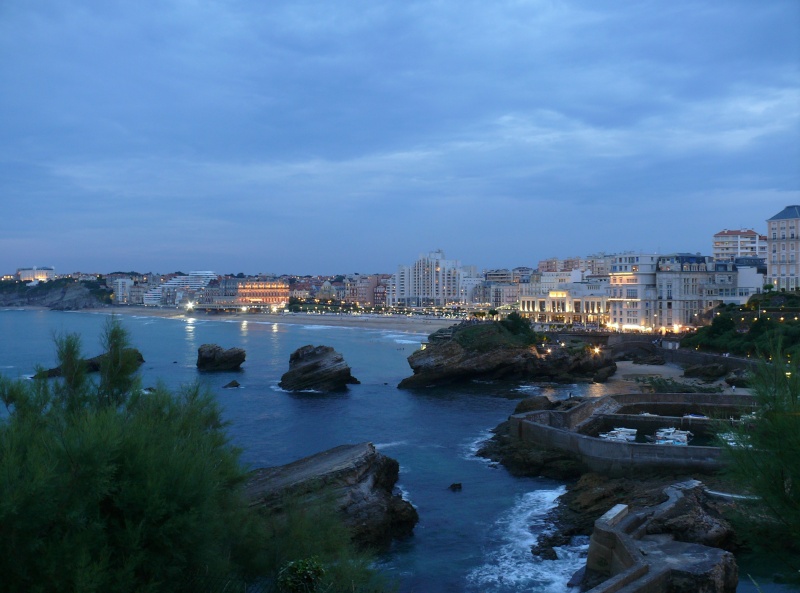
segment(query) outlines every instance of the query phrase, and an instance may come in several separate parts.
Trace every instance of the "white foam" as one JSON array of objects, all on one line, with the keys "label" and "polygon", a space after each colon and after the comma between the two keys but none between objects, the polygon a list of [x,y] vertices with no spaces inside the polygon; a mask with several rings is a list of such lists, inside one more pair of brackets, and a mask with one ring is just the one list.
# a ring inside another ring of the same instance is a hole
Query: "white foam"
[{"label": "white foam", "polygon": [[486,441],[491,439],[494,433],[491,430],[487,429],[480,433],[480,435],[468,441],[461,446],[462,453],[461,457],[466,460],[477,461],[487,464],[494,464],[494,462],[486,458],[478,456],[477,454]]},{"label": "white foam", "polygon": [[404,440],[396,441],[385,443],[374,443],[375,448],[379,450],[383,450],[389,448],[400,446],[408,444],[408,441]]},{"label": "white foam", "polygon": [[495,543],[489,546],[485,554],[484,563],[467,574],[469,590],[484,593],[508,593],[525,590],[552,593],[563,593],[569,590],[567,583],[573,574],[582,566],[581,549],[584,545],[562,547],[557,550],[558,560],[542,560],[531,555],[531,547],[537,542],[539,534],[545,532],[547,514],[554,506],[558,497],[566,491],[565,486],[552,490],[538,490],[527,493],[518,498],[513,507],[499,518],[492,528],[491,535]]}]

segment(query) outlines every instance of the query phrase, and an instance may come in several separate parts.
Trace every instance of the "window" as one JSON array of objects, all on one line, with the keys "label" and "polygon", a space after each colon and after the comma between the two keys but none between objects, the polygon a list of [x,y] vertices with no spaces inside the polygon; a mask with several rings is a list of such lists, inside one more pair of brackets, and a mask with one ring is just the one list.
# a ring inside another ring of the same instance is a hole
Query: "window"
[{"label": "window", "polygon": [[633,299],[638,298],[638,290],[629,288],[627,289],[626,290],[626,298],[631,298]]}]

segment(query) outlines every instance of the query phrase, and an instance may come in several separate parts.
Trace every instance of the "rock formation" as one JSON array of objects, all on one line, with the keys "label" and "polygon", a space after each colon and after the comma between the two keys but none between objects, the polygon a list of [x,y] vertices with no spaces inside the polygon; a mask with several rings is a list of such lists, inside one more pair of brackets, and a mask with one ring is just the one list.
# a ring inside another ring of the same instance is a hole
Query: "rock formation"
[{"label": "rock formation", "polygon": [[333,501],[356,542],[366,545],[385,545],[394,537],[410,535],[419,518],[412,504],[392,492],[400,471],[398,462],[379,453],[370,442],[354,445],[343,445],[280,467],[259,469],[251,472],[246,489],[251,507],[261,507],[272,512],[279,512],[287,496],[305,505],[325,500]]},{"label": "rock formation", "polygon": [[306,345],[300,348],[291,354],[289,364],[290,368],[281,378],[280,387],[288,391],[295,391],[310,390],[322,392],[329,392],[346,390],[348,384],[359,384],[358,380],[352,376],[350,368],[345,362],[342,355],[330,347]]},{"label": "rock formation", "polygon": [[241,365],[245,360],[246,355],[245,350],[238,348],[232,348],[225,350],[217,344],[205,344],[198,348],[197,367],[199,371],[228,371],[239,370]]},{"label": "rock formation", "polygon": [[[99,372],[103,361],[107,354],[102,354],[83,361],[86,367],[86,372],[89,373]],[[37,378],[43,377],[48,378],[60,377],[62,373],[60,366],[36,373]],[[128,348],[124,350],[127,356],[129,352],[135,359],[140,367],[145,362],[141,352],[135,348]]]},{"label": "rock formation", "polygon": [[399,388],[416,388],[433,386],[478,378],[488,380],[498,379],[551,381],[560,382],[590,381],[601,368],[613,365],[612,361],[603,355],[594,355],[585,347],[563,347],[556,345],[540,349],[536,345],[526,344],[516,336],[505,334],[499,324],[484,324],[476,326],[460,326],[451,332],[450,337],[440,336],[425,348],[414,353],[407,359],[414,374],[400,381]]}]

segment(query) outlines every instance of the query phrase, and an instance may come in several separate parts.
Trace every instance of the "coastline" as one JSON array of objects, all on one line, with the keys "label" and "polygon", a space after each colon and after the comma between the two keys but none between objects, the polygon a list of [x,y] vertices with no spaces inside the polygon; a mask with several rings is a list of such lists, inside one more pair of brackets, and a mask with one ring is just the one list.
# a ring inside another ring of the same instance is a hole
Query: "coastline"
[{"label": "coastline", "polygon": [[[287,314],[255,313],[227,313],[211,314],[200,312],[187,312],[183,309],[173,308],[169,309],[137,306],[109,306],[105,307],[82,309],[77,312],[129,316],[143,316],[176,319],[185,319],[190,318],[212,320],[234,320],[297,325],[308,325],[359,328],[374,330],[384,330],[427,335],[441,329],[460,323],[460,320],[421,316],[389,315],[366,315],[308,314],[291,313]],[[47,309],[36,307],[25,307],[32,309]]]}]

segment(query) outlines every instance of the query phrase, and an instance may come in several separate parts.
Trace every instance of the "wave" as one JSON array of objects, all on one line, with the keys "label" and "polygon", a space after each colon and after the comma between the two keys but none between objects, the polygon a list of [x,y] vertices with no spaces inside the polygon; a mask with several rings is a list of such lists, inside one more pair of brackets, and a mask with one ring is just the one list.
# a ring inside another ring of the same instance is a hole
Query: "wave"
[{"label": "wave", "polygon": [[530,394],[539,393],[541,390],[541,386],[537,385],[520,385],[513,390],[521,393]]},{"label": "wave", "polygon": [[491,439],[494,434],[489,428],[481,432],[480,435],[461,445],[461,452],[462,450],[461,458],[472,461],[478,461],[490,465],[494,465],[495,462],[489,459],[482,457],[477,454],[485,442]]},{"label": "wave", "polygon": [[374,443],[375,448],[379,450],[383,450],[389,448],[400,446],[408,444],[408,440],[399,440],[401,441],[396,441],[385,443]]},{"label": "wave", "polygon": [[555,506],[557,498],[565,492],[564,486],[551,490],[535,490],[519,497],[512,508],[502,515],[492,527],[490,536],[496,541],[486,553],[482,565],[470,571],[467,576],[468,590],[484,593],[509,593],[525,590],[532,590],[549,593],[562,593],[569,590],[567,583],[571,577],[583,564],[583,551],[588,545],[579,540],[575,546],[563,547],[557,550],[558,560],[542,560],[531,555],[531,548],[546,529],[548,512]]}]

